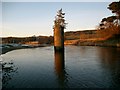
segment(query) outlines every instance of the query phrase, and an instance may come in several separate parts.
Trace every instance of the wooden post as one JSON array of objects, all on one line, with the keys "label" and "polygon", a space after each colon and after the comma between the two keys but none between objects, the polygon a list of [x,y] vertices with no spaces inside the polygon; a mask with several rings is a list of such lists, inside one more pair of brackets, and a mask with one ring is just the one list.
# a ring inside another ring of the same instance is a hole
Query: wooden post
[{"label": "wooden post", "polygon": [[64,51],[64,27],[63,29],[60,25],[59,27],[55,27],[54,32],[54,45],[55,51]]},{"label": "wooden post", "polygon": [[66,13],[62,13],[62,9],[60,9],[57,14],[56,18],[54,22],[54,50],[57,51],[64,51],[64,29],[66,24],[64,18],[63,14],[64,16],[65,14]]}]

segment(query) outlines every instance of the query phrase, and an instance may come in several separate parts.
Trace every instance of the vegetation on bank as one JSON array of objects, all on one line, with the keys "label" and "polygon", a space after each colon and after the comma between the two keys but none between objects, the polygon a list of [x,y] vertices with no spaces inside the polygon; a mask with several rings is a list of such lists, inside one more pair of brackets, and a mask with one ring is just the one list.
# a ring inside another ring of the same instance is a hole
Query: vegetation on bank
[{"label": "vegetation on bank", "polygon": [[32,42],[36,42],[37,40],[38,44],[52,44],[53,42],[53,36],[34,36],[36,35],[29,37],[8,37],[2,38],[2,42],[3,44],[6,43],[13,43],[20,44],[24,44]]},{"label": "vegetation on bank", "polygon": [[37,45],[39,44],[28,44],[30,45],[26,44],[20,44],[10,43],[6,43],[8,44],[4,44],[0,45],[0,54],[3,54],[9,51],[16,50],[16,49],[20,49],[33,48],[42,47],[47,46],[49,45],[43,44],[39,45],[41,44]]},{"label": "vegetation on bank", "polygon": [[2,38],[1,37],[2,41],[0,44],[0,54],[3,54],[9,51],[16,50],[17,49],[32,48],[41,47],[51,45],[53,44],[53,37],[51,36],[32,36],[30,37],[8,37]]}]

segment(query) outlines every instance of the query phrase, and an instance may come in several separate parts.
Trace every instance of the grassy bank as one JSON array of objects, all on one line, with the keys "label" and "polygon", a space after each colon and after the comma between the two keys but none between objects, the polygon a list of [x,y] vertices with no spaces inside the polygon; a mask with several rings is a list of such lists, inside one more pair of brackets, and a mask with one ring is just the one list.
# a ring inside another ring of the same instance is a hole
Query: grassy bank
[{"label": "grassy bank", "polygon": [[100,46],[115,47],[120,47],[120,27],[118,26],[113,26],[115,27],[105,29],[103,30],[88,30],[82,31],[66,32],[65,35],[65,44],[67,45],[71,45],[86,46]]},{"label": "grassy bank", "polygon": [[92,41],[88,40],[90,41],[85,40],[83,41],[79,40],[75,45],[84,46],[97,46],[110,47],[120,47],[120,42],[119,44],[116,40],[112,40],[100,41],[94,41],[90,40]]},{"label": "grassy bank", "polygon": [[115,38],[117,37],[110,37],[112,38],[105,39],[101,38],[97,38],[85,39],[81,39],[76,42],[75,45],[86,46],[101,46],[114,47],[120,47],[120,38],[119,37]]},{"label": "grassy bank", "polygon": [[0,50],[0,54],[4,54],[10,51],[18,49],[25,49],[22,47],[12,47],[10,48],[3,48]]},{"label": "grassy bank", "polygon": [[23,49],[34,48],[40,47],[51,46],[49,45],[40,45],[38,46],[15,46],[5,47],[1,48],[0,52],[0,56],[2,54],[4,54],[10,51],[19,49]]}]

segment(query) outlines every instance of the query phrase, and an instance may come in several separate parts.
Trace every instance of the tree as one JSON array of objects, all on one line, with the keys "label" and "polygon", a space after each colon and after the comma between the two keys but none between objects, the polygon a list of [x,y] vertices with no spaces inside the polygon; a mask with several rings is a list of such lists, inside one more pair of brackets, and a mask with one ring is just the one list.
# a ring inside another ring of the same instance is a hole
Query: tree
[{"label": "tree", "polygon": [[108,9],[112,11],[112,13],[117,13],[115,14],[120,15],[120,1],[118,2],[113,2],[110,4],[109,5]]},{"label": "tree", "polygon": [[106,18],[103,18],[99,26],[100,29],[104,29],[111,28],[113,26],[115,26],[120,27],[120,1],[118,2],[111,2],[113,3],[109,4],[108,9],[112,11],[112,13],[116,13],[115,14],[114,16],[110,16]]},{"label": "tree", "polygon": [[110,16],[106,18],[103,18],[100,24],[100,28],[103,29],[109,28],[113,26],[111,25],[118,25],[117,17],[115,16]]},{"label": "tree", "polygon": [[57,16],[55,18],[54,23],[54,27],[59,27],[60,26],[64,28],[66,28],[66,24],[68,23],[65,23],[65,21],[64,17],[65,13],[62,12],[62,9],[61,9],[57,12]]},{"label": "tree", "polygon": [[108,9],[112,11],[112,13],[115,13],[118,20],[118,25],[120,25],[120,1],[118,2],[113,2],[110,4],[109,5]]}]

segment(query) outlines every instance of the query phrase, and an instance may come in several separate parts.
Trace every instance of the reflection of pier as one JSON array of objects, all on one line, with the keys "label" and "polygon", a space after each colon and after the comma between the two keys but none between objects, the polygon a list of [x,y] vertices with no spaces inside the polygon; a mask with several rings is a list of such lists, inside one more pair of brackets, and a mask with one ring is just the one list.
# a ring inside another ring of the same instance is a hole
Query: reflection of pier
[{"label": "reflection of pier", "polygon": [[55,52],[55,68],[57,73],[61,76],[61,75],[64,70],[64,52]]},{"label": "reflection of pier", "polygon": [[55,70],[59,84],[61,88],[65,88],[63,87],[67,85],[64,84],[66,84],[67,76],[65,75],[67,75],[65,71],[65,67],[64,56],[64,52],[58,52],[60,51],[57,52],[56,50],[54,54],[55,58]]}]

